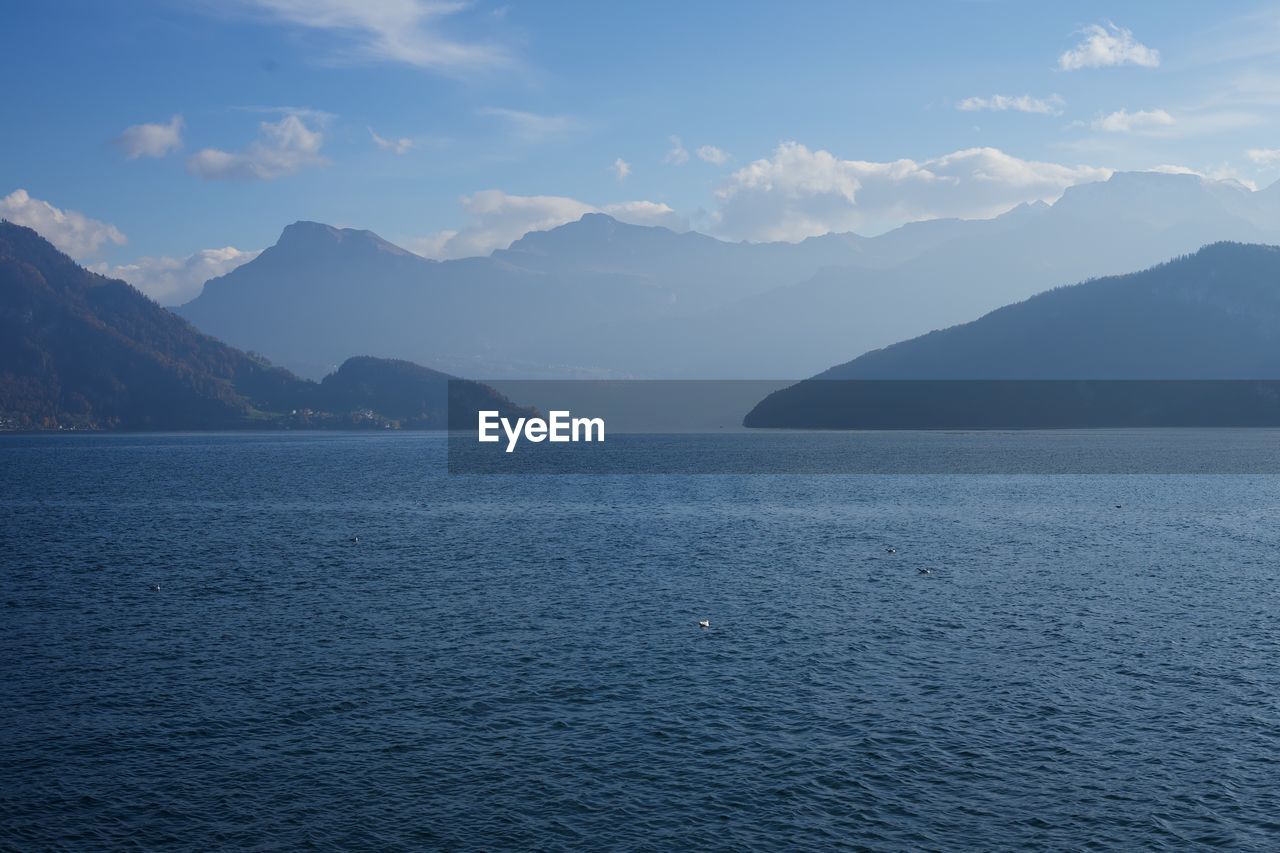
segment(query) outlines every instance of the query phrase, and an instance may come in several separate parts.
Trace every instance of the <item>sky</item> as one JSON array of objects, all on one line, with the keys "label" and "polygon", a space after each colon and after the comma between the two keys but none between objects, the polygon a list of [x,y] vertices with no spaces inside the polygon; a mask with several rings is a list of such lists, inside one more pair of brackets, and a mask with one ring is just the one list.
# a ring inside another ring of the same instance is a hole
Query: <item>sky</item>
[{"label": "sky", "polygon": [[189,0],[118,2],[48,0],[6,6],[0,68],[8,82],[0,142],[0,216],[35,228],[83,264],[130,281],[165,305],[189,300],[208,277],[227,271],[276,241],[284,226],[301,218],[369,230],[425,256],[442,259],[488,253],[523,235],[602,210],[624,221],[700,231],[728,240],[795,240],[837,230],[873,235],[908,221],[945,216],[989,217],[1025,201],[1056,199],[1071,184],[1104,179],[1114,170],[1183,170],[1263,188],[1280,176],[1280,3],[964,2],[599,2],[420,0]]}]

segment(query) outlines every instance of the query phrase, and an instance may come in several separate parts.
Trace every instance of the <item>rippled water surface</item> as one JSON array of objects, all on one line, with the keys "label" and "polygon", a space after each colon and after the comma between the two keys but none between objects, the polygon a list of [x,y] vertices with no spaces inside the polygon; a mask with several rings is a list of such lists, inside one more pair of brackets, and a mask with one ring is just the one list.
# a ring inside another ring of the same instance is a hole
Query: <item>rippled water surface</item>
[{"label": "rippled water surface", "polygon": [[189,847],[702,848],[866,846],[880,849],[1226,845],[1274,850],[1280,842],[1280,478],[1269,476],[634,476],[465,477],[443,474],[441,437],[418,435],[0,437],[0,847],[176,844]]}]

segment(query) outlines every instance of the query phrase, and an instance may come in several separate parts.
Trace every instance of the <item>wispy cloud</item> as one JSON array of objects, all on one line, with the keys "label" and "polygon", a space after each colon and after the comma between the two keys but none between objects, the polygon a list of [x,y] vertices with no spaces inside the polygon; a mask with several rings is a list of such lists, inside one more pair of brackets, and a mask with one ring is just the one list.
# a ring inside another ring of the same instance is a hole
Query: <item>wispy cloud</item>
[{"label": "wispy cloud", "polygon": [[1199,169],[1176,164],[1162,164],[1149,168],[1144,171],[1168,174],[1179,174],[1192,175],[1214,181],[1231,181],[1242,185],[1251,190],[1256,190],[1257,186],[1253,181],[1242,175],[1228,164],[1206,169]]},{"label": "wispy cloud", "polygon": [[242,112],[286,116],[284,115],[293,115],[307,122],[322,126],[327,124],[337,117],[335,113],[306,106],[274,105],[240,105],[232,108]]},{"label": "wispy cloud", "polygon": [[519,139],[526,142],[534,143],[565,136],[578,126],[578,122],[569,116],[557,115],[546,115],[513,109],[493,107],[484,107],[475,111],[478,115],[496,118],[504,122]]},{"label": "wispy cloud", "polygon": [[703,145],[698,148],[696,153],[699,159],[717,166],[723,165],[729,160],[729,155],[721,149],[712,145]]},{"label": "wispy cloud", "polygon": [[326,165],[329,161],[320,154],[324,134],[318,129],[309,127],[299,115],[290,113],[277,122],[260,122],[260,137],[241,151],[231,152],[213,148],[206,148],[192,155],[187,162],[187,169],[190,174],[209,180],[268,180],[295,173],[309,167]]},{"label": "wispy cloud", "polygon": [[968,148],[923,161],[904,159],[888,162],[844,160],[825,150],[814,151],[794,141],[780,144],[771,157],[758,160],[733,173],[717,191],[718,209],[712,216],[718,232],[735,239],[794,240],[835,231],[879,230],[909,221],[951,216],[980,217],[995,215],[1022,202],[1055,200],[1070,185],[1109,178],[1111,169],[1024,160],[994,148]]},{"label": "wispy cloud", "polygon": [[[1264,116],[1253,111],[1188,108],[1171,112],[1164,109],[1140,110],[1130,112],[1124,109],[1100,116],[1089,122],[1088,127],[1096,131],[1111,134],[1129,134],[1170,139],[1222,133],[1256,126],[1265,122]],[[1084,126],[1084,122],[1076,122],[1074,126]]]},{"label": "wispy cloud", "polygon": [[1188,59],[1193,64],[1238,63],[1260,58],[1273,56],[1280,52],[1280,15],[1273,4],[1265,4],[1260,7],[1221,21],[1203,29],[1189,47]]},{"label": "wispy cloud", "polygon": [[407,153],[415,147],[415,143],[412,139],[405,137],[393,139],[385,138],[376,133],[372,127],[367,127],[368,131],[375,145],[382,150],[391,152],[397,155],[402,155]]},{"label": "wispy cloud", "polygon": [[1114,133],[1144,132],[1171,127],[1177,123],[1174,117],[1164,109],[1129,111],[1122,109],[1095,119],[1091,124],[1092,129]]},{"label": "wispy cloud", "polygon": [[996,94],[989,97],[969,97],[959,102],[956,106],[960,111],[1012,111],[1037,114],[1058,115],[1062,113],[1065,102],[1059,95],[1053,94],[1045,98],[1038,98],[1028,95],[1012,96]]},{"label": "wispy cloud", "polygon": [[643,225],[659,225],[678,230],[688,230],[687,221],[666,204],[646,200],[632,201],[596,206],[570,197],[554,196],[522,196],[509,194],[499,190],[486,190],[459,199],[464,211],[472,219],[471,223],[460,229],[440,231],[425,237],[404,241],[405,247],[426,257],[445,259],[486,255],[496,249],[504,248],[531,231],[547,230],[579,219],[587,213],[606,213],[621,221]]},{"label": "wispy cloud", "polygon": [[682,165],[688,162],[690,156],[688,151],[683,145],[681,138],[676,135],[670,135],[669,140],[671,146],[664,158],[665,163],[676,165]]},{"label": "wispy cloud", "polygon": [[184,258],[162,257],[144,257],[123,265],[94,264],[90,268],[101,274],[125,280],[142,292],[162,305],[180,305],[198,296],[206,282],[215,277],[225,274],[256,257],[261,251],[244,251],[231,247],[202,250]]},{"label": "wispy cloud", "polygon": [[182,115],[175,115],[166,123],[145,123],[127,127],[114,142],[130,161],[141,157],[160,158],[181,148],[184,123]]},{"label": "wispy cloud", "polygon": [[624,181],[631,173],[631,167],[628,162],[621,158],[617,158],[609,168],[614,174],[618,182]]},{"label": "wispy cloud", "polygon": [[1137,41],[1130,30],[1106,20],[1105,25],[1094,24],[1083,29],[1081,33],[1084,37],[1075,47],[1061,54],[1058,61],[1058,68],[1063,71],[1124,65],[1133,65],[1150,68],[1158,67],[1160,63],[1159,51],[1148,47]]},{"label": "wispy cloud", "polygon": [[1274,168],[1280,165],[1280,148],[1254,148],[1246,150],[1246,155],[1250,161],[1259,166],[1265,168]]},{"label": "wispy cloud", "polygon": [[429,70],[452,73],[489,69],[514,64],[508,49],[496,44],[464,41],[447,36],[441,28],[445,20],[469,8],[469,3],[446,0],[239,0],[239,5],[264,15],[271,20],[301,28],[334,34],[344,42],[336,57],[349,61],[374,61],[398,63]]},{"label": "wispy cloud", "polygon": [[0,199],[0,217],[35,230],[60,250],[81,261],[92,256],[105,244],[124,245],[128,240],[123,233],[113,225],[89,217],[77,211],[59,208],[46,201],[32,197],[25,189],[18,189]]}]

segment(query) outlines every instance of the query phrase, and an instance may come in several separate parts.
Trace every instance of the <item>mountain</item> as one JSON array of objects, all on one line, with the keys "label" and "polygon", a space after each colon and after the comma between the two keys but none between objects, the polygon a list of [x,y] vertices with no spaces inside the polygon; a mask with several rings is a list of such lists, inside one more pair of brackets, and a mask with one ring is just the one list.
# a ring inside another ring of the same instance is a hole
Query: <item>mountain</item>
[{"label": "mountain", "polygon": [[[1057,288],[987,314],[979,319],[875,350],[768,397],[746,419],[752,426],[867,426],[872,420],[867,408],[914,410],[917,425],[934,416],[928,410],[953,405],[952,395],[967,396],[977,412],[979,395],[1009,425],[1013,405],[1025,405],[1028,398],[1008,396],[1011,381],[1022,381],[1019,394],[1101,393],[1102,381],[1129,380],[1128,392],[1151,404],[1167,392],[1186,405],[1188,389],[1215,384],[1201,382],[1170,391],[1169,380],[1280,380],[1280,247],[1223,242],[1140,272]],[[840,425],[830,419],[834,408],[842,410]],[[1074,380],[1088,380],[1067,393]],[[848,403],[856,395],[861,408]],[[1039,380],[1058,380],[1056,386]]]},{"label": "mountain", "polygon": [[1005,223],[940,220],[917,223],[876,239],[837,233],[793,243],[730,243],[697,233],[626,224],[602,214],[587,214],[577,221],[543,232],[533,232],[489,257],[437,262],[414,256],[371,233],[301,221],[285,228],[278,242],[253,261],[207,283],[200,297],[174,310],[204,330],[243,347],[267,352],[274,360],[312,377],[325,374],[345,352],[360,351],[430,362],[475,377],[701,376],[711,363],[732,366],[744,348],[716,315],[725,310],[748,315],[755,307],[751,300],[834,267],[858,278],[873,278],[923,251],[980,230],[1000,231]]},{"label": "mountain", "polygon": [[249,263],[208,283],[199,298],[176,310],[203,330],[303,373],[319,378],[352,351],[413,360],[472,377],[791,378],[810,374],[849,355],[952,325],[1060,284],[1137,270],[1217,241],[1280,242],[1280,186],[1254,192],[1239,184],[1189,174],[1117,173],[1107,181],[1070,187],[1056,203],[1023,205],[993,219],[920,221],[872,238],[839,233],[792,243],[730,243],[696,233],[624,224],[600,214],[525,237],[488,257],[439,262],[419,258],[369,233],[304,222],[286,227],[278,243]]},{"label": "mountain", "polygon": [[[969,222],[967,234],[940,243],[892,267],[869,274],[866,269],[828,268],[808,279],[730,304],[692,324],[683,337],[711,347],[733,334],[738,340],[721,351],[731,354],[742,375],[763,378],[810,375],[857,352],[874,349],[933,330],[948,327],[1060,285],[1143,269],[1219,241],[1280,243],[1280,216],[1271,212],[1270,197],[1278,188],[1254,193],[1234,182],[1210,181],[1191,175],[1151,173],[1116,173],[1111,180],[1069,188],[1055,204],[1017,209],[993,220]],[[709,359],[709,376],[727,375],[733,364]]]},{"label": "mountain", "polygon": [[321,384],[304,380],[255,356],[227,346],[150,301],[125,282],[104,277],[81,268],[30,229],[0,220],[0,428],[169,430],[291,426],[334,427],[398,426],[444,428],[447,404],[461,403],[454,414],[458,423],[471,427],[475,416],[466,417],[465,406],[483,402],[486,408],[518,409],[494,390],[406,363],[366,358],[351,359]]},{"label": "mountain", "polygon": [[675,293],[681,311],[688,313],[765,290],[830,265],[854,263],[870,267],[890,265],[900,260],[891,246],[880,252],[877,241],[854,234],[833,234],[793,243],[730,243],[692,231],[680,233],[661,227],[624,224],[605,214],[588,213],[579,220],[545,231],[528,233],[506,249],[492,252],[492,259],[526,270],[559,275],[606,273],[624,274]]},{"label": "mountain", "polygon": [[[371,233],[301,221],[285,228],[278,242],[252,261],[206,284],[201,296],[175,310],[203,330],[244,348],[257,350],[306,375],[323,376],[345,353],[360,352],[432,363],[471,376],[571,377],[643,373],[646,359],[622,356],[632,339],[615,340],[614,323],[636,328],[702,312],[729,299],[766,289],[792,275],[810,275],[827,262],[858,257],[858,238],[821,240],[808,249],[787,244],[729,244],[702,235],[624,224],[600,214],[588,214],[577,222],[526,237],[491,257],[438,262],[411,255]],[[584,348],[581,342],[608,330],[603,348]]]},{"label": "mountain", "polygon": [[1219,243],[1141,272],[1097,279],[1071,286],[1057,288],[990,313],[977,320],[873,351],[818,375],[828,379],[1080,379],[1229,379],[1280,378],[1280,246]]},{"label": "mountain", "polygon": [[527,416],[535,413],[533,409],[518,406],[489,386],[455,377],[407,361],[363,356],[348,358],[335,372],[325,377],[314,391],[315,406],[328,413],[356,413],[355,420],[388,421],[408,428],[427,429],[443,428],[475,430],[477,409],[499,410],[504,416]]}]

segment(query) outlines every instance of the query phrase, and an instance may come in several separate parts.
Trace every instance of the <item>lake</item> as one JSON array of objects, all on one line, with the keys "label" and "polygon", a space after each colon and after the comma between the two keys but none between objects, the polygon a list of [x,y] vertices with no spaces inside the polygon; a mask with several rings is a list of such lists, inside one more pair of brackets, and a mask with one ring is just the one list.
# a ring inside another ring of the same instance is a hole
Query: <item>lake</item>
[{"label": "lake", "polygon": [[[448,475],[440,434],[275,434],[0,436],[0,847],[107,846],[448,848],[1054,848],[1216,845],[1274,849],[1280,834],[1280,588],[1280,477],[1269,475],[966,473],[846,475]],[[820,455],[845,446],[820,433],[721,437],[767,466],[781,442]],[[1183,452],[1223,453],[1217,434],[1180,437]],[[910,458],[919,434],[874,435]],[[1092,450],[1115,457],[1125,445],[1100,434]]]}]

